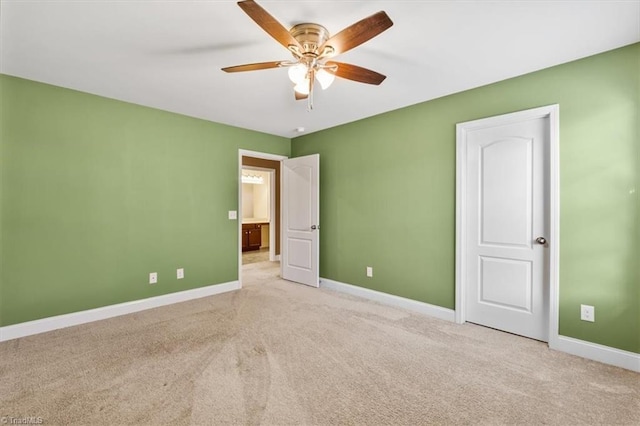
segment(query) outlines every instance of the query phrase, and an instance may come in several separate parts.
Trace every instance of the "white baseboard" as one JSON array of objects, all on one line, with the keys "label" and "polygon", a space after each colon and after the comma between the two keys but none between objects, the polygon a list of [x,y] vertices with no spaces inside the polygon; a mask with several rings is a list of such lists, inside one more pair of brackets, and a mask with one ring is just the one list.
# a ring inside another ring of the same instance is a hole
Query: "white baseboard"
[{"label": "white baseboard", "polygon": [[565,336],[558,336],[557,340],[553,339],[548,345],[552,349],[615,366],[638,372],[640,372],[640,354],[635,353],[573,338]]},{"label": "white baseboard", "polygon": [[[640,372],[640,354],[635,353],[564,336],[559,337],[550,341],[548,346],[552,349],[637,372]],[[455,311],[434,305],[376,291],[327,279],[321,277],[320,282],[321,287],[361,297],[381,303],[406,309],[455,323]]]},{"label": "white baseboard", "polygon": [[320,286],[329,289],[357,296],[384,304],[402,308],[455,323],[455,313],[453,310],[406,298],[377,291],[339,282],[324,278],[320,278]]},{"label": "white baseboard", "polygon": [[234,281],[226,283],[177,292],[159,296],[102,307],[88,310],[61,315],[0,327],[0,342],[68,327],[128,314],[163,306],[218,294],[240,289],[239,281]]}]

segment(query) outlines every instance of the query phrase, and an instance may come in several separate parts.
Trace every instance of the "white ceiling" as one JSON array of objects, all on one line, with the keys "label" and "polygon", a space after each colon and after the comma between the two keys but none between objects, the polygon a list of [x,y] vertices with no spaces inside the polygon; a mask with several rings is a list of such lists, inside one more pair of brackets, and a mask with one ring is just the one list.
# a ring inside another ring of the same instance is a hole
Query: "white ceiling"
[{"label": "white ceiling", "polygon": [[388,78],[378,87],[339,79],[326,91],[316,90],[314,111],[307,113],[305,101],[295,101],[285,68],[232,74],[223,73],[219,68],[239,64],[290,59],[289,52],[266,34],[233,1],[87,0],[2,0],[0,7],[1,72],[7,74],[240,127],[288,137],[296,137],[295,128],[304,127],[308,133],[541,69],[640,41],[640,0],[602,0],[402,1],[257,1],[287,28],[302,21],[323,24],[332,34],[380,10],[386,10],[395,26],[361,46],[335,59],[384,73]]}]

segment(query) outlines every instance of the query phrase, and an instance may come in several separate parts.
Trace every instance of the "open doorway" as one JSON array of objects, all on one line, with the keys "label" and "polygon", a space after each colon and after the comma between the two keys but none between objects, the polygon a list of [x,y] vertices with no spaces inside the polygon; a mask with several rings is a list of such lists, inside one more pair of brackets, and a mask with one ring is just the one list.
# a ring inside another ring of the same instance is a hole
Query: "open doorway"
[{"label": "open doorway", "polygon": [[244,150],[239,150],[238,184],[239,196],[238,210],[239,250],[239,279],[242,286],[242,273],[243,265],[252,265],[265,262],[280,262],[280,228],[281,224],[280,203],[281,179],[280,175],[281,161],[288,157],[283,156]]},{"label": "open doorway", "polygon": [[242,206],[242,236],[241,240],[242,260],[243,265],[276,260],[275,247],[275,232],[271,232],[275,225],[275,169],[260,168],[243,165],[241,178],[242,192],[241,202]]}]

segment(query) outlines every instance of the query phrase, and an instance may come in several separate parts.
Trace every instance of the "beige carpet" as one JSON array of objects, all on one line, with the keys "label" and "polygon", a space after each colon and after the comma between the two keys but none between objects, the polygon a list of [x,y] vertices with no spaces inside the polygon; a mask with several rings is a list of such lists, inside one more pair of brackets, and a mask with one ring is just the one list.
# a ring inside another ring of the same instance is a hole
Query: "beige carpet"
[{"label": "beige carpet", "polygon": [[269,263],[256,263],[245,267],[243,290],[26,338],[0,343],[0,416],[40,416],[46,424],[294,424],[414,425],[421,424],[640,424],[640,374],[551,351],[542,343],[469,324],[461,326],[325,290],[317,290],[277,279],[278,270]]}]

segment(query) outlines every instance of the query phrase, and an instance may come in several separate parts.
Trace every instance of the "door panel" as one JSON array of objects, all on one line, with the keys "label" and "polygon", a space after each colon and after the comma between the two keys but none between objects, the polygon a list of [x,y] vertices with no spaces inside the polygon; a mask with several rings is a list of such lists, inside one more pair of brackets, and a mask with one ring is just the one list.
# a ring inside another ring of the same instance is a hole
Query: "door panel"
[{"label": "door panel", "polygon": [[533,143],[532,139],[518,138],[509,138],[480,147],[480,190],[479,199],[482,204],[480,211],[480,218],[481,244],[521,246],[527,247],[531,245],[531,230],[532,172],[531,168]]},{"label": "door panel", "polygon": [[282,195],[283,209],[283,238],[281,266],[282,272],[282,278],[319,288],[319,154],[308,156],[289,159],[283,161],[283,191]]},{"label": "door panel", "polygon": [[548,265],[544,246],[535,243],[535,237],[548,235],[545,201],[545,151],[548,146],[548,117],[471,130],[467,135],[467,187],[465,220],[469,231],[467,235],[466,312],[467,321],[546,341],[548,337],[548,288],[544,279]]},{"label": "door panel", "polygon": [[[532,290],[531,262],[527,261],[513,260],[480,256],[480,278],[479,282],[480,290],[480,294],[479,303],[483,303],[488,305],[519,310],[530,313],[532,300],[531,290]],[[509,285],[512,283],[520,283],[520,285]]]},{"label": "door panel", "polygon": [[312,251],[312,242],[308,239],[302,239],[288,238],[288,254],[289,252],[288,263],[289,266],[305,270],[310,270],[313,263],[311,257]]},{"label": "door panel", "polygon": [[288,200],[287,204],[288,222],[288,229],[298,231],[308,231],[313,223],[313,216],[311,210],[312,200],[310,194],[311,190],[313,167],[308,165],[291,165],[285,178],[285,180],[288,176]]}]

